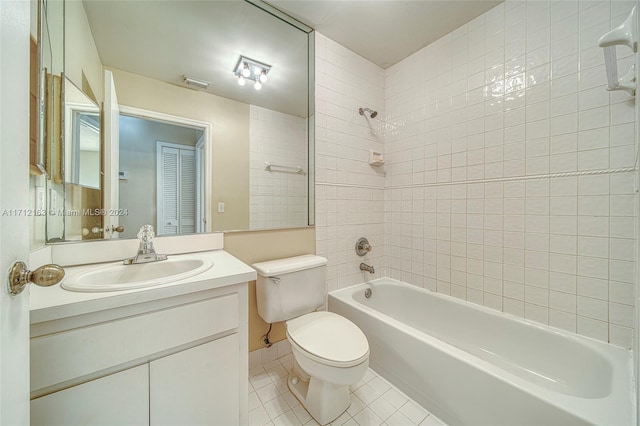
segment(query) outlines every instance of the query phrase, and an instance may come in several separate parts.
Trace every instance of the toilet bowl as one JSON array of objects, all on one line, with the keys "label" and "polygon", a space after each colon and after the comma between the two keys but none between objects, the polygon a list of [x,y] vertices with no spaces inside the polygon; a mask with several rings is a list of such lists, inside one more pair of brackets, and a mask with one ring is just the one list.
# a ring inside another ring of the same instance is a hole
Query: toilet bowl
[{"label": "toilet bowl", "polygon": [[256,290],[258,313],[268,323],[286,321],[287,338],[291,345],[294,363],[288,378],[288,388],[319,424],[327,424],[341,415],[349,406],[351,402],[349,387],[363,378],[369,365],[369,346],[365,335],[354,323],[334,313],[316,310],[324,306],[327,294],[326,279],[326,259],[314,254],[259,263],[252,265],[258,272]]},{"label": "toilet bowl", "polygon": [[369,346],[366,338],[360,329],[350,321],[334,313],[321,311],[303,315],[287,322],[287,338],[290,342],[294,359],[294,366],[288,377],[288,386],[291,391],[320,424],[326,424],[338,417],[348,408],[351,402],[349,387],[363,378],[369,365]]}]

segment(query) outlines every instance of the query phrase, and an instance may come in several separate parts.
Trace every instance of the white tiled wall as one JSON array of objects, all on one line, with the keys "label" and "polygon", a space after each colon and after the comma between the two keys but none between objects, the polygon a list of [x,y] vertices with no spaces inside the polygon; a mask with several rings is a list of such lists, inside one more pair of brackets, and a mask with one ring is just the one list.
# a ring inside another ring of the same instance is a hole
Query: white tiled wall
[{"label": "white tiled wall", "polygon": [[[306,119],[251,105],[250,110],[250,204],[249,209],[250,229],[258,229],[306,226],[308,222],[307,215],[307,151],[306,147],[307,131]],[[273,167],[271,171],[265,170],[265,162],[278,165],[293,166],[300,166],[304,169],[305,175],[293,173],[291,169]]]},{"label": "white tiled wall", "polygon": [[[633,99],[621,92],[606,93],[602,50],[595,45],[599,36],[622,21],[635,2],[507,1],[385,71],[318,33],[316,40],[316,149],[317,253],[329,257],[328,281],[330,291],[384,275],[533,320],[627,347],[632,343],[634,310],[635,224],[633,173],[636,155]],[[362,260],[352,251],[356,238],[368,236],[375,250]],[[368,150],[384,150],[387,163],[382,169],[368,166]],[[627,70],[633,60],[628,49],[618,49],[619,69]],[[377,119],[367,120],[356,113],[360,106],[379,110]],[[358,265],[363,260],[377,268],[375,276],[359,272]]]},{"label": "white tiled wall", "polygon": [[[316,170],[316,228],[317,254],[328,258],[328,287],[332,290],[383,276],[384,232],[384,168],[369,166],[369,150],[383,151],[385,140],[379,135],[380,117],[384,117],[384,70],[320,34],[316,34]],[[373,252],[363,257],[355,255],[355,241],[362,236],[366,236],[373,247]],[[360,107],[366,107],[378,111],[378,119],[369,119],[357,114]],[[376,274],[365,273],[359,270],[360,261],[376,267]]]},{"label": "white tiled wall", "polygon": [[[627,347],[631,346],[634,313],[635,225],[633,174],[629,171],[635,164],[634,100],[627,94],[606,92],[602,49],[596,46],[598,37],[623,20],[635,2],[507,1],[385,71],[385,121],[393,124],[384,136],[387,163],[384,196],[386,275],[502,311]],[[627,70],[633,61],[628,49],[618,49],[619,69]]]}]

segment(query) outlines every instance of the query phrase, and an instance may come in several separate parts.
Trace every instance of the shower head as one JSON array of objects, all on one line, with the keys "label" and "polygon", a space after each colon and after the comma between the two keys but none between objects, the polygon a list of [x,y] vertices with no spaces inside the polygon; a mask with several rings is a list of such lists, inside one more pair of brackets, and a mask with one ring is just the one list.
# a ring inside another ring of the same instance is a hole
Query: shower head
[{"label": "shower head", "polygon": [[371,118],[375,118],[377,116],[378,112],[370,109],[368,108],[359,108],[359,113],[360,115],[364,115],[365,112],[369,112]]}]

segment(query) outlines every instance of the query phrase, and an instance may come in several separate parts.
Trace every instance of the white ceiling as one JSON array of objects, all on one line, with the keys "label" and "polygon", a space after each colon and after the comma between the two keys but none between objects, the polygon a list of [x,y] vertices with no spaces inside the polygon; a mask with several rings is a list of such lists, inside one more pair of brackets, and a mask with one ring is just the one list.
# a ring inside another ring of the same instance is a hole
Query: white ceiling
[{"label": "white ceiling", "polygon": [[413,0],[357,1],[301,0],[267,0],[272,5],[383,68],[387,68],[434,41],[466,23],[502,2],[502,0]]},{"label": "white ceiling", "polygon": [[[182,86],[182,75],[211,82],[206,92],[302,117],[307,116],[307,37],[305,33],[245,1],[235,0],[130,1],[84,0],[84,5],[96,46],[103,64]],[[391,0],[368,1],[270,0],[272,5],[385,69],[498,4],[501,0],[417,0],[413,1]],[[273,66],[268,80],[258,93],[250,84],[240,87],[233,72],[240,54]]]},{"label": "white ceiling", "polygon": [[[207,92],[243,102],[294,115],[306,117],[308,110],[308,73],[307,34],[275,17],[244,1],[136,1],[84,0],[84,7],[102,64],[174,84],[184,86],[182,75],[210,82]],[[239,86],[233,72],[241,55],[273,66],[261,91],[256,91],[250,82],[243,87]]]}]

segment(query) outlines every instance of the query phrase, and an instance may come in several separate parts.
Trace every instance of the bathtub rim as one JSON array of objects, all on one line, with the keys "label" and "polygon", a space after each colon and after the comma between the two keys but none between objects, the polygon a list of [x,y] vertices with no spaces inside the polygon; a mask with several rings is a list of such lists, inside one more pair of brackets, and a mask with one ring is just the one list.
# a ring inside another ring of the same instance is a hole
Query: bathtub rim
[{"label": "bathtub rim", "polygon": [[[330,310],[332,298],[366,314],[388,322],[395,328],[425,341],[437,350],[447,353],[464,363],[481,369],[498,380],[506,382],[533,397],[555,407],[568,412],[586,422],[594,422],[598,424],[611,424],[611,419],[602,413],[604,409],[606,414],[626,412],[625,418],[620,420],[630,420],[636,425],[636,413],[635,386],[633,380],[633,358],[630,350],[606,343],[586,336],[578,335],[574,333],[469,302],[390,278],[383,277],[371,281],[332,291],[328,297],[328,305]],[[392,317],[363,304],[352,297],[356,293],[371,287],[375,292],[375,286],[382,284],[403,286],[455,304],[500,318],[515,321],[540,330],[556,334],[596,351],[612,366],[611,393],[604,398],[583,398],[566,394],[540,386],[453,345],[412,327]]]}]

